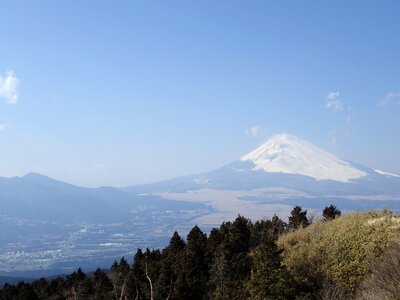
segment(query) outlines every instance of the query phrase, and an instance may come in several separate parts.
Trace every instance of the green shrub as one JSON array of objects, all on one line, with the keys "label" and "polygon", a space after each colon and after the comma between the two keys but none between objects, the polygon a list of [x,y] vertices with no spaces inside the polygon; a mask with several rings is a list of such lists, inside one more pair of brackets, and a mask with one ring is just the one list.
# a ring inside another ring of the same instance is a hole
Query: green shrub
[{"label": "green shrub", "polygon": [[400,218],[387,210],[380,212],[356,213],[346,215],[327,222],[319,222],[304,229],[300,229],[280,237],[277,244],[283,251],[283,262],[291,273],[297,284],[305,286],[315,291],[320,291],[326,286],[341,287],[341,292],[345,295],[353,295],[358,285],[370,274],[370,261],[381,255],[383,250],[394,242],[400,241]]}]

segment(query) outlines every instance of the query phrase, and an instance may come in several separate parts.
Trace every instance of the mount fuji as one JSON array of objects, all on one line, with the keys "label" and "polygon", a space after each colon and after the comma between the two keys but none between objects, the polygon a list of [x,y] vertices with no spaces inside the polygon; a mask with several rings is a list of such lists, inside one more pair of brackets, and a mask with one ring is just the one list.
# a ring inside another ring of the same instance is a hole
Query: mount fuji
[{"label": "mount fuji", "polygon": [[241,158],[242,161],[250,161],[254,163],[254,170],[263,170],[268,173],[279,173],[296,174],[310,177],[319,180],[332,180],[342,182],[348,182],[353,179],[357,179],[366,176],[367,174],[348,163],[321,149],[308,142],[297,137],[286,134],[281,134],[273,137],[264,144]]},{"label": "mount fuji", "polygon": [[313,194],[322,194],[331,193],[339,195],[349,194],[356,195],[387,195],[389,200],[400,195],[400,175],[395,174],[381,170],[370,168],[343,160],[328,152],[298,137],[285,133],[275,135],[259,147],[243,156],[238,160],[214,171],[188,176],[152,184],[141,185],[124,188],[127,192],[184,192],[202,189],[210,189],[249,190],[270,187],[281,187],[293,189]]},{"label": "mount fuji", "polygon": [[207,219],[210,223],[219,222],[225,218],[231,218],[239,213],[253,217],[264,217],[278,214],[287,215],[292,205],[299,205],[312,210],[319,211],[325,206],[333,203],[343,210],[354,210],[377,209],[385,207],[396,211],[400,209],[400,175],[363,166],[343,160],[303,139],[289,134],[280,134],[272,137],[261,146],[233,162],[214,171],[188,176],[152,184],[142,185],[124,188],[126,192],[134,194],[148,194],[157,195],[170,200],[179,200],[205,203],[212,206],[220,214],[214,214],[212,219]]}]

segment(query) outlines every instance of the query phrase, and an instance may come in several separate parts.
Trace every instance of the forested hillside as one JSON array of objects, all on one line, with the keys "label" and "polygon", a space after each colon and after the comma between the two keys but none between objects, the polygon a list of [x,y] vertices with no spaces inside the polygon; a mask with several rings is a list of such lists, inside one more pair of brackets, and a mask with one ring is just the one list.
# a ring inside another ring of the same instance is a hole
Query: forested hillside
[{"label": "forested hillside", "polygon": [[295,207],[287,223],[276,216],[269,220],[253,222],[239,215],[234,222],[224,222],[219,228],[215,228],[207,235],[196,225],[183,240],[176,231],[172,237],[168,246],[162,250],[138,249],[131,263],[122,258],[113,264],[109,273],[98,269],[93,274],[87,275],[80,269],[65,277],[60,277],[49,280],[42,278],[30,284],[20,283],[14,286],[6,284],[0,292],[0,299],[267,299],[399,299],[400,292],[400,218],[388,211],[348,214],[343,216],[335,206],[329,206],[323,212],[323,218],[310,225],[306,212],[299,207]]}]

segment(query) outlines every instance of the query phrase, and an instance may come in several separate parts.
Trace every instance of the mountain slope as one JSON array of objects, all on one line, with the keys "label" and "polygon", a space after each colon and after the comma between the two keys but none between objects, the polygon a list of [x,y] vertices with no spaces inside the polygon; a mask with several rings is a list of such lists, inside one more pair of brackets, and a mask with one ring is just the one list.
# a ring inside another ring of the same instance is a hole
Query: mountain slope
[{"label": "mountain slope", "polygon": [[270,173],[283,173],[303,175],[311,177],[317,180],[333,180],[343,182],[348,182],[353,179],[357,179],[366,176],[367,174],[348,163],[300,138],[286,134],[281,134],[273,137],[264,144],[241,158],[242,161],[251,161],[255,164],[254,170],[263,170]]},{"label": "mountain slope", "polygon": [[310,143],[292,135],[282,134],[273,137],[260,147],[243,156],[238,160],[216,170],[209,172],[178,178],[153,184],[141,185],[124,188],[123,190],[132,193],[186,192],[191,190],[208,189],[249,190],[270,187],[283,187],[297,190],[315,195],[400,195],[400,177],[383,171],[379,171],[342,160]]},{"label": "mountain slope", "polygon": [[94,189],[84,188],[61,182],[39,174],[31,173],[22,177],[4,178],[0,178],[0,202],[2,206],[2,214],[22,218],[52,221],[99,221],[103,219],[106,212],[108,218],[116,219],[122,217],[125,210],[134,205],[132,198],[119,190],[114,188],[108,188],[107,193],[105,188]]},{"label": "mountain slope", "polygon": [[38,220],[50,222],[94,222],[103,223],[127,221],[131,219],[133,210],[144,209],[149,210],[153,208],[161,209],[172,208],[176,209],[183,208],[187,208],[187,205],[177,202],[167,201],[158,197],[151,196],[131,195],[119,189],[112,187],[89,188],[81,187],[55,180],[46,176],[35,173],[30,173],[22,177],[4,178],[0,177],[0,204],[2,208],[0,215],[31,220]]},{"label": "mountain slope", "polygon": [[130,195],[114,187],[84,188],[61,182],[39,174],[32,173],[22,177],[0,178],[0,275],[28,276],[28,270],[37,275],[61,274],[79,266],[90,268],[109,265],[115,257],[130,256],[139,243],[151,247],[162,246],[177,227],[183,230],[192,226],[194,218],[213,210],[205,205],[164,199],[158,196],[146,195]]}]

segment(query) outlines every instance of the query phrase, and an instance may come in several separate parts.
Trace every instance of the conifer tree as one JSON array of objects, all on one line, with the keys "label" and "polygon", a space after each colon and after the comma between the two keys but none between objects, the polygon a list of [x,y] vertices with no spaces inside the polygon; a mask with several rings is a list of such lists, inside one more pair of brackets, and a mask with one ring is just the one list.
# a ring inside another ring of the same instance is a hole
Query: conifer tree
[{"label": "conifer tree", "polygon": [[277,249],[275,236],[269,231],[265,231],[261,243],[250,253],[252,269],[251,270],[251,275],[247,285],[252,299],[259,300],[269,300],[292,299],[294,298],[294,294],[293,285],[291,281],[290,276],[285,267],[281,265],[280,251]]},{"label": "conifer tree", "polygon": [[187,244],[183,253],[181,263],[181,270],[178,276],[175,288],[181,299],[188,299],[199,300],[205,298],[207,291],[207,285],[209,274],[207,256],[206,258],[207,244],[207,239],[206,234],[203,233],[197,225],[189,232],[187,239]]},{"label": "conifer tree", "polygon": [[148,299],[148,285],[147,281],[145,277],[144,263],[145,259],[145,255],[141,249],[139,248],[136,253],[134,257],[133,265],[132,266],[132,270],[135,288],[136,289],[140,299]]},{"label": "conifer tree", "polygon": [[309,222],[306,215],[307,215],[307,210],[303,211],[301,207],[300,206],[295,206],[291,212],[291,214],[289,217],[289,228],[293,230],[300,228],[304,228],[308,226],[309,224]]},{"label": "conifer tree", "polygon": [[69,287],[71,296],[75,299],[87,299],[88,297],[92,292],[92,284],[90,278],[88,278],[86,274],[80,269],[82,268],[78,268],[78,270],[67,276],[66,284]]},{"label": "conifer tree", "polygon": [[94,293],[94,299],[99,300],[105,300],[113,298],[113,293],[112,295],[113,287],[112,283],[111,281],[107,275],[107,274],[103,272],[100,268],[97,268],[92,277]]},{"label": "conifer tree", "polygon": [[323,211],[323,216],[325,221],[326,220],[327,221],[335,219],[337,217],[341,216],[341,212],[336,206],[332,205],[328,206],[330,207],[325,207]]},{"label": "conifer tree", "polygon": [[[37,295],[41,299],[49,298],[51,296],[51,292],[49,284],[49,282],[43,277],[37,280],[36,280],[32,283],[32,287]],[[0,298],[1,300],[1,296]]]},{"label": "conifer tree", "polygon": [[274,236],[278,236],[276,235],[278,234],[275,235],[275,229],[273,225],[271,220],[260,220],[255,222],[251,228],[251,247],[252,249],[256,247],[260,244],[265,233],[266,232]]},{"label": "conifer tree", "polygon": [[281,219],[275,214],[274,215],[271,220],[274,231],[274,233],[278,236],[286,232],[287,232],[288,228],[288,224]]},{"label": "conifer tree", "polygon": [[14,286],[8,283],[5,283],[1,290],[0,297],[1,297],[0,299],[13,299],[16,295],[16,290]]},{"label": "conifer tree", "polygon": [[118,264],[115,260],[111,268],[112,274],[111,273],[112,279],[113,291],[114,297],[120,299],[121,295],[126,293],[126,285],[128,281],[128,277],[130,272],[130,267],[127,261],[123,256]]},{"label": "conifer tree", "polygon": [[22,282],[20,283],[19,283],[17,287],[17,291],[18,291],[15,298],[12,299],[25,300],[39,300],[39,298],[30,284],[27,284]]},{"label": "conifer tree", "polygon": [[221,241],[217,248],[212,261],[210,284],[212,289],[210,295],[212,299],[243,299],[248,297],[247,293],[244,287],[244,283],[247,279],[250,273],[250,264],[248,254],[250,248],[251,224],[249,220],[239,215],[234,222],[226,222],[221,225],[219,232]]},{"label": "conifer tree", "polygon": [[213,228],[210,233],[208,239],[208,251],[211,255],[215,253],[217,250],[222,241],[222,235],[219,229],[217,228]]},{"label": "conifer tree", "polygon": [[[64,278],[60,277],[56,277],[49,282],[48,285],[50,292],[54,299],[64,299],[68,297],[64,294],[66,294],[66,290],[68,289],[65,281]],[[57,297],[55,297],[53,296],[57,295]]]},{"label": "conifer tree", "polygon": [[180,270],[180,263],[182,258],[182,254],[185,247],[185,243],[176,231],[175,231],[171,239],[169,244],[162,253],[162,259],[160,267],[160,272],[159,279],[156,286],[157,294],[157,298],[162,299],[180,299],[175,286]]}]

